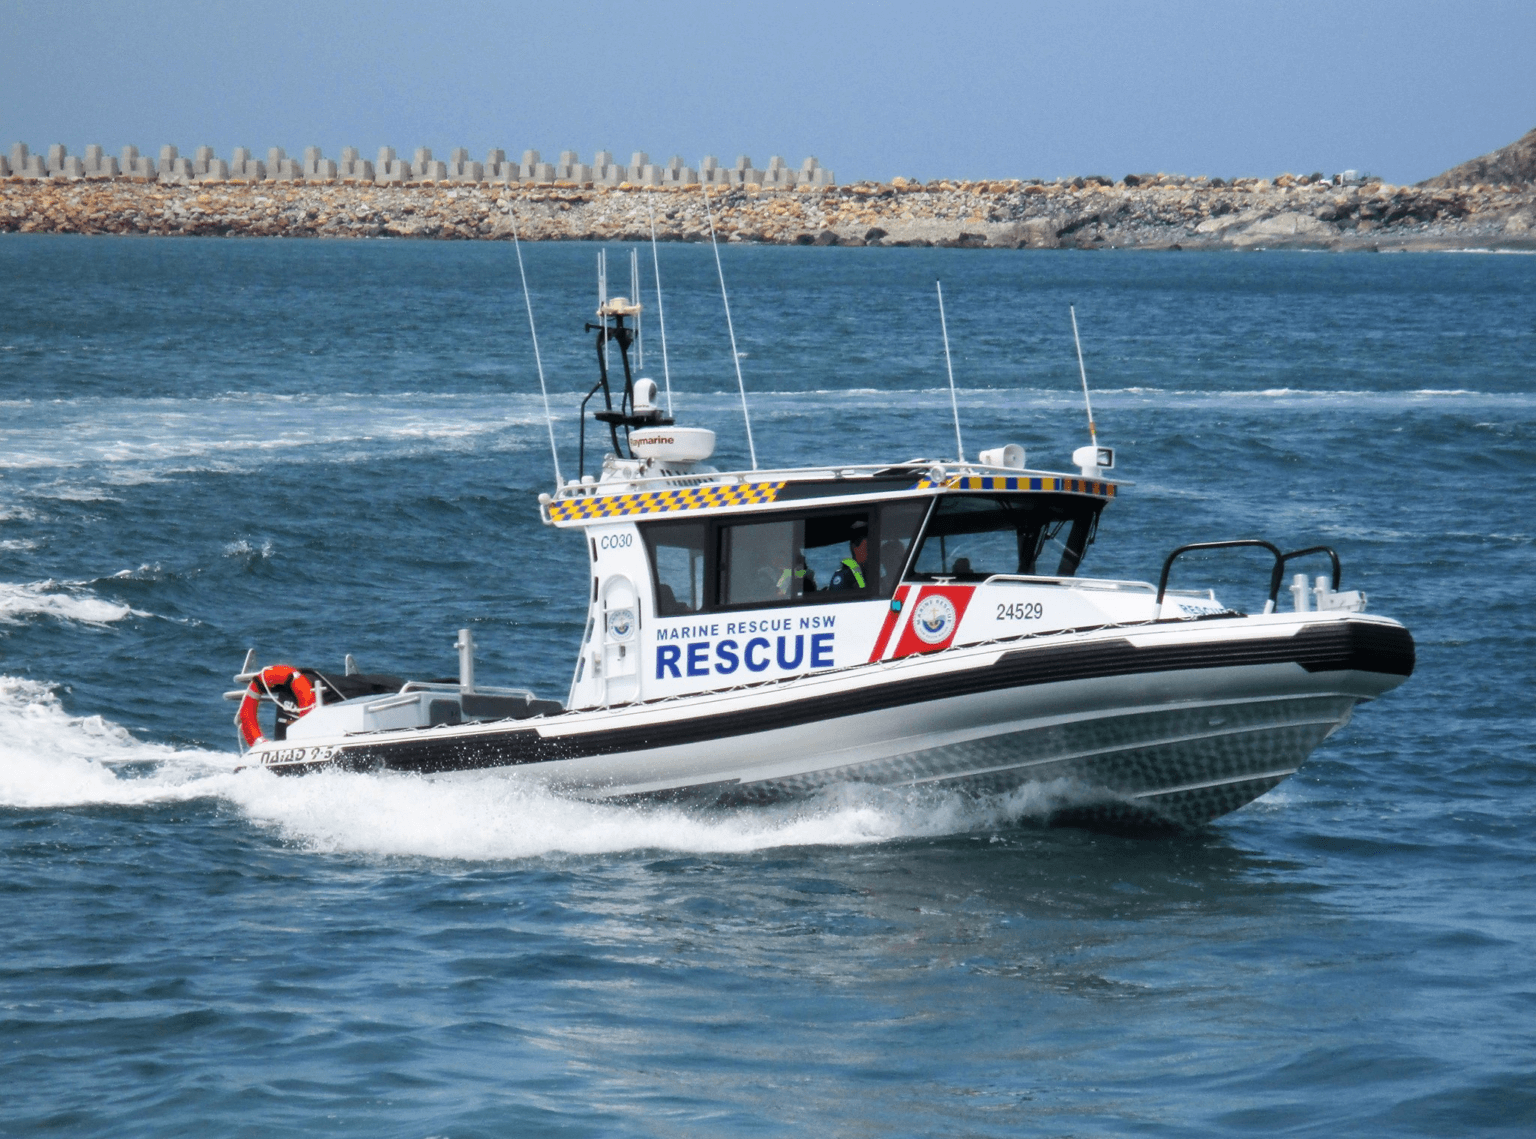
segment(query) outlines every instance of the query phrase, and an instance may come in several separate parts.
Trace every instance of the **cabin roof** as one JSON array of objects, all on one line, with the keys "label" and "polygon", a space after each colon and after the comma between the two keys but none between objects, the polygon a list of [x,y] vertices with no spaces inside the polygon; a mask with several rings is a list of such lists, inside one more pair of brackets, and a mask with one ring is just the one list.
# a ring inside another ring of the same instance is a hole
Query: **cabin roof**
[{"label": "cabin roof", "polygon": [[1066,493],[1108,499],[1116,496],[1116,482],[1042,472],[953,469],[940,465],[912,465],[896,467],[852,467],[606,478],[597,482],[568,485],[554,495],[540,495],[543,520],[557,526],[581,526],[603,519],[634,519],[683,514],[729,513],[772,505],[804,505],[818,500],[837,501],[954,492]]}]

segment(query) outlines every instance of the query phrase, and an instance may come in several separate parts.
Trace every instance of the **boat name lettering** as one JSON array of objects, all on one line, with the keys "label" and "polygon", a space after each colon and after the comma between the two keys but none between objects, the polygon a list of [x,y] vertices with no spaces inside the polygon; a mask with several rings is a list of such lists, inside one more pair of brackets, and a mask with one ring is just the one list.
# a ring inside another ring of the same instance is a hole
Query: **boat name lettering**
[{"label": "boat name lettering", "polygon": [[305,762],[313,763],[326,761],[332,758],[336,751],[335,746],[321,745],[320,746],[285,748],[265,752],[261,758],[263,765],[270,765]]},{"label": "boat name lettering", "polygon": [[739,635],[786,631],[791,630],[793,622],[791,618],[774,618],[768,619],[750,620],[727,622],[725,628],[726,634]]},{"label": "boat name lettering", "polygon": [[604,534],[599,540],[599,548],[605,550],[627,548],[631,546],[635,536],[630,533]]},{"label": "boat name lettering", "polygon": [[[751,620],[732,621],[725,624],[725,632],[729,635],[744,635],[775,632],[786,632],[795,626],[795,619],[786,617]],[[836,615],[817,615],[798,618],[798,627],[804,630],[834,627]]]},{"label": "boat name lettering", "polygon": [[656,635],[658,640],[687,640],[691,638],[708,637],[714,637],[719,635],[719,624],[708,624],[706,625],[683,625],[666,628],[659,628]]},{"label": "boat name lettering", "polygon": [[717,640],[694,640],[684,645],[664,644],[656,646],[655,676],[656,680],[733,674],[743,667],[750,673],[761,673],[776,665],[782,672],[835,667],[833,632],[818,632],[810,634],[780,635],[771,642],[767,637],[755,636],[742,642],[730,637]]}]

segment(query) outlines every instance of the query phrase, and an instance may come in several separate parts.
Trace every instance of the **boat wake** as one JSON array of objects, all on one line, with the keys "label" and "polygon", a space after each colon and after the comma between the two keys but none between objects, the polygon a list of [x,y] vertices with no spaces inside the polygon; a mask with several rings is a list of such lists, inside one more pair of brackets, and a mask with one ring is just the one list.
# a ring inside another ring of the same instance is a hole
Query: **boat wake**
[{"label": "boat wake", "polygon": [[100,716],[71,716],[48,686],[25,678],[0,676],[0,811],[97,807],[140,807],[208,799],[231,805],[249,823],[298,848],[318,852],[476,861],[518,860],[553,855],[600,855],[653,850],[721,854],[800,846],[849,846],[995,830],[1029,819],[1045,819],[1071,797],[1071,787],[1034,786],[1006,795],[979,798],[955,793],[846,786],[794,804],[722,811],[661,804],[603,804],[569,799],[502,774],[483,772],[446,778],[325,772],[285,779],[258,769],[237,770],[239,759],[232,753],[148,743]]},{"label": "boat wake", "polygon": [[239,789],[241,806],[252,821],[275,828],[286,838],[315,850],[485,861],[529,858],[554,854],[596,855],[655,850],[701,854],[744,853],[782,847],[853,846],[996,829],[1051,810],[1039,790],[982,801],[957,794],[909,793],[865,786],[845,786],[790,805],[716,810],[657,804],[606,804],[569,799],[499,774],[486,772],[440,780],[396,775],[363,776],[329,772],[297,780],[264,775],[262,785]]},{"label": "boat wake", "polygon": [[39,808],[108,805],[126,806],[187,800],[209,794],[208,779],[233,772],[235,758],[225,753],[174,748],[139,740],[124,728],[99,716],[70,716],[51,687],[33,680],[0,675],[0,808]]}]

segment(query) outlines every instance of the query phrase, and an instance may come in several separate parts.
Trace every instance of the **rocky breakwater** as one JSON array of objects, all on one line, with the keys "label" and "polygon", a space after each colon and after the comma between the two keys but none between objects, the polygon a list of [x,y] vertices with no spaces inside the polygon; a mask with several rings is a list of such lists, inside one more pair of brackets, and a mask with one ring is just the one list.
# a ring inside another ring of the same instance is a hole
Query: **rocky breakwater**
[{"label": "rocky breakwater", "polygon": [[[908,181],[772,190],[749,186],[708,192],[716,230],[722,241],[810,245],[921,245],[1006,248],[1224,248],[1428,249],[1474,247],[1536,247],[1536,186],[1480,183],[1468,186],[1337,185],[1311,176],[1231,180],[1148,175],[1054,181]],[[510,240],[515,226],[524,240],[646,241],[653,212],[658,236],[665,240],[707,241],[709,225],[702,187],[509,186],[485,183],[378,185],[334,182],[165,184],[153,181],[12,179],[0,182],[0,232]]]}]

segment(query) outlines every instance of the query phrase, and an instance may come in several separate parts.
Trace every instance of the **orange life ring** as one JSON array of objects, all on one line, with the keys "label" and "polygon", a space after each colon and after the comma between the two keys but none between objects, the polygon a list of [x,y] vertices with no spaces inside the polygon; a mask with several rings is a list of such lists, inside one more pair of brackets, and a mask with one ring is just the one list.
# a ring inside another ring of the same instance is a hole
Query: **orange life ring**
[{"label": "orange life ring", "polygon": [[[244,746],[248,748],[265,740],[258,721],[257,711],[263,695],[270,697],[286,709],[302,716],[315,707],[316,697],[314,685],[303,673],[293,666],[285,664],[267,666],[251,683],[240,703],[236,720]],[[296,707],[279,700],[273,689],[287,686],[293,695]]]}]

